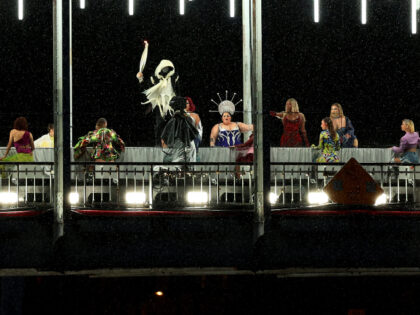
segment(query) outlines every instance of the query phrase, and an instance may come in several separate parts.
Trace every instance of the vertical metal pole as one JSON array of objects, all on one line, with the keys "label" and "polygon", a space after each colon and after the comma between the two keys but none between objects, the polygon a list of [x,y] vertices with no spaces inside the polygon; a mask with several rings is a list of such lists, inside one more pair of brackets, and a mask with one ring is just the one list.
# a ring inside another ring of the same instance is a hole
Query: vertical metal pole
[{"label": "vertical metal pole", "polygon": [[[250,0],[242,0],[242,18],[243,40],[242,47],[243,45],[243,111],[243,122],[247,124],[252,124],[252,108],[251,85],[251,38],[250,26],[251,28],[250,13],[251,8],[250,4]],[[245,135],[245,141],[248,140],[250,134],[248,131]]]},{"label": "vertical metal pole", "polygon": [[[254,201],[255,218],[254,241],[264,234],[265,226],[267,224],[271,209],[268,202],[269,188],[270,166],[264,170],[264,165],[270,165],[269,156],[266,152],[268,148],[267,143],[264,143],[263,130],[263,113],[262,90],[262,27],[261,0],[243,0],[242,10],[243,20],[243,37],[245,42],[244,47],[250,48],[243,52],[244,66],[250,59],[250,80],[252,112],[252,120],[254,124],[254,145],[255,149],[254,160],[254,177],[255,182],[254,189],[255,203]],[[248,81],[246,76],[244,70],[244,81]],[[244,94],[246,89],[246,85],[244,85]],[[250,58],[247,60],[249,51]]]},{"label": "vertical metal pole", "polygon": [[70,46],[70,36],[71,30],[70,26],[71,8],[71,0],[53,0],[53,39],[54,47],[53,52],[54,86],[53,90],[54,108],[54,123],[55,127],[54,142],[54,172],[55,176],[54,185],[54,192],[55,196],[54,201],[55,235],[55,239],[63,235],[64,216],[68,214],[69,207],[69,203],[66,197],[70,190],[70,139],[69,134],[70,120],[69,122],[70,110],[71,79],[70,72],[71,55]]}]

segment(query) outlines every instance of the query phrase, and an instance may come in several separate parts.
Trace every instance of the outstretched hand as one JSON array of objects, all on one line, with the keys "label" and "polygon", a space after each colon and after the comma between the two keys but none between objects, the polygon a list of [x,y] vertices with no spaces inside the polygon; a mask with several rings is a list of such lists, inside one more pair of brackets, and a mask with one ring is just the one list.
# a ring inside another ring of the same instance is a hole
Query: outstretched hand
[{"label": "outstretched hand", "polygon": [[276,117],[277,115],[277,113],[275,111],[271,111],[269,112],[270,116]]}]

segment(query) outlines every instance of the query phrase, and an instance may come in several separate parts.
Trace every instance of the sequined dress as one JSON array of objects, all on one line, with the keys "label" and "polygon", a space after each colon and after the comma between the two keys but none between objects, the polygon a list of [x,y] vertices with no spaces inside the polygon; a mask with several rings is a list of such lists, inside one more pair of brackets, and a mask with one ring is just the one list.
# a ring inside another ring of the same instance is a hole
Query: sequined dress
[{"label": "sequined dress", "polygon": [[234,129],[230,130],[228,130],[224,128],[222,123],[218,125],[219,131],[218,136],[215,143],[215,146],[226,147],[237,145],[242,143],[241,138],[241,132],[237,123],[235,123],[236,125]]},{"label": "sequined dress", "polygon": [[[282,121],[284,128],[280,143],[280,147],[297,147],[310,146],[305,132],[302,136],[300,131],[302,123],[304,122],[302,117],[299,115],[297,119],[291,120],[286,117],[285,115]],[[303,139],[306,142],[303,145]]]}]

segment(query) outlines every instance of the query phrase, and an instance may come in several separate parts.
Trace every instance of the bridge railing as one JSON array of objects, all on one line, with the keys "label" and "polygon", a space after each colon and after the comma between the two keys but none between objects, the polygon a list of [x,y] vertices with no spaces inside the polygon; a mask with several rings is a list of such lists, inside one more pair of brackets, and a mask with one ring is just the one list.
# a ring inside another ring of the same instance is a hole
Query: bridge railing
[{"label": "bridge railing", "polygon": [[[71,189],[69,199],[73,207],[84,207],[97,206],[117,208],[161,209],[161,210],[187,207],[191,206],[212,208],[223,207],[241,207],[248,210],[254,203],[254,175],[252,163],[191,163],[187,164],[177,163],[164,164],[160,163],[137,163],[133,162],[115,163],[72,162],[71,167]],[[270,202],[273,207],[286,208],[321,203],[329,203],[328,198],[322,195],[323,188],[342,167],[344,163],[325,164],[307,163],[273,162],[270,166]],[[53,186],[54,181],[53,162],[18,163],[0,163],[1,176],[0,185],[0,209],[9,209],[32,206],[43,207],[52,207],[54,199]],[[416,202],[419,198],[416,184],[420,179],[419,165],[379,163],[361,163],[363,167],[385,191],[383,203]],[[310,200],[314,195],[321,199],[317,201]]]}]

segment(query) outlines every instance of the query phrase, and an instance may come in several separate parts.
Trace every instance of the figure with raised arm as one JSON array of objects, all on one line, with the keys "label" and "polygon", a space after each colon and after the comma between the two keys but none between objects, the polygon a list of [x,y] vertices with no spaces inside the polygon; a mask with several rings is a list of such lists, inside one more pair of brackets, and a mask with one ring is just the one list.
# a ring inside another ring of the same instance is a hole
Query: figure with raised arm
[{"label": "figure with raised arm", "polygon": [[270,111],[270,115],[281,119],[283,126],[283,133],[281,137],[280,144],[281,147],[301,147],[305,146],[308,147],[309,143],[305,126],[306,119],[303,113],[299,112],[299,107],[297,102],[295,98],[291,98],[286,101],[285,107],[285,111],[280,112]]}]

